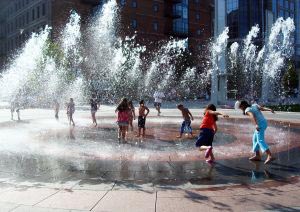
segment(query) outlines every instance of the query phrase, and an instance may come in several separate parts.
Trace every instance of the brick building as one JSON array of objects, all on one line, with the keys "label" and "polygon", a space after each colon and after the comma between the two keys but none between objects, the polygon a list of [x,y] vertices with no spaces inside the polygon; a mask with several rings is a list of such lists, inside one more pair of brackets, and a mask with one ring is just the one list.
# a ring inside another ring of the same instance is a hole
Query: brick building
[{"label": "brick building", "polygon": [[[117,0],[120,7],[120,18],[121,22],[119,32],[121,36],[130,36],[137,32],[137,40],[140,44],[145,45],[149,48],[155,48],[159,41],[169,39],[170,37],[181,38],[189,38],[188,41],[189,50],[193,52],[200,50],[203,45],[212,35],[213,0],[121,0]],[[6,57],[20,47],[32,32],[36,32],[48,25],[53,28],[52,37],[56,38],[58,34],[67,21],[72,9],[79,13],[84,21],[91,15],[95,8],[100,6],[107,1],[105,0],[11,0],[0,0],[1,7],[0,12],[0,56],[2,63]]]},{"label": "brick building", "polygon": [[157,44],[157,41],[170,39],[170,37],[179,38],[188,38],[188,42],[189,50],[194,51],[201,49],[201,45],[211,38],[213,33],[212,19],[213,15],[213,7],[212,0],[152,0],[154,1],[144,0],[139,1],[135,0],[117,0],[120,6],[121,26],[121,35],[133,35],[136,31],[137,35],[137,40],[142,44],[147,46]]},{"label": "brick building", "polygon": [[0,66],[4,64],[6,58],[17,49],[21,47],[27,38],[34,32],[39,31],[47,25],[51,26],[53,28],[52,37],[55,38],[67,21],[71,10],[76,10],[83,18],[88,17],[93,6],[93,5],[82,0],[0,0]]}]

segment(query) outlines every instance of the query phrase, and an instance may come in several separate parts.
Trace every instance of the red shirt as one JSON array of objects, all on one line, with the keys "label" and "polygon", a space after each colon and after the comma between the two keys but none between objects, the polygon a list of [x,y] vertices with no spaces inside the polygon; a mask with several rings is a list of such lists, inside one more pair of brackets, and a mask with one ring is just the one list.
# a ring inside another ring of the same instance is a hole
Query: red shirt
[{"label": "red shirt", "polygon": [[129,117],[128,110],[124,110],[126,111],[118,111],[118,116],[117,121],[120,122],[128,122],[129,121]]},{"label": "red shirt", "polygon": [[215,129],[214,125],[215,127],[215,121],[214,116],[210,114],[207,112],[206,112],[203,118],[201,125],[200,124],[200,129],[205,128],[214,130]]}]

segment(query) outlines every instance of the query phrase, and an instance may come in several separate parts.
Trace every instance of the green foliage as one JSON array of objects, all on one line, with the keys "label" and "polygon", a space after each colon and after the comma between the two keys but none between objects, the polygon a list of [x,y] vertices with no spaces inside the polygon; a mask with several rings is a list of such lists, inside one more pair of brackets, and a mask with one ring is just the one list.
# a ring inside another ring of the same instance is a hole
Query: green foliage
[{"label": "green foliage", "polygon": [[276,111],[280,111],[295,112],[300,112],[300,104],[296,104],[292,105],[278,105],[266,106]]},{"label": "green foliage", "polygon": [[297,88],[298,84],[298,78],[294,62],[290,60],[287,65],[287,69],[284,75],[283,74],[282,82],[284,90],[284,91],[286,94],[290,94],[292,93],[294,88]]}]

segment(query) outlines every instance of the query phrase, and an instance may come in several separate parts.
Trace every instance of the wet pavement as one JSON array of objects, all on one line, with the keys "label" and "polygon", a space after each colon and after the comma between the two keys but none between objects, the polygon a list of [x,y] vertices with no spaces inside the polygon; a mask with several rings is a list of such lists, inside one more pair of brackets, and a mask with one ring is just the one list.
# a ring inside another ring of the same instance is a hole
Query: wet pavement
[{"label": "wet pavement", "polygon": [[[77,111],[75,118],[76,127],[69,127],[64,116],[58,122],[52,118],[52,111],[44,110],[26,110],[22,112],[23,121],[8,121],[9,115],[6,110],[0,110],[0,208],[15,209],[21,211],[22,207],[29,211],[38,208],[38,211],[54,208],[68,210],[123,211],[128,211],[134,211],[135,206],[125,208],[117,208],[109,201],[102,206],[102,201],[112,195],[111,199],[127,198],[140,199],[144,211],[172,211],[175,198],[183,204],[176,206],[185,211],[193,211],[199,209],[196,205],[213,210],[240,210],[234,203],[216,206],[207,195],[203,196],[203,192],[216,192],[227,198],[235,197],[235,191],[242,191],[262,189],[256,197],[251,192],[246,194],[248,199],[255,198],[249,202],[248,210],[274,209],[271,199],[266,207],[254,207],[250,203],[265,194],[268,189],[291,187],[290,191],[298,194],[298,177],[300,173],[300,123],[297,112],[292,119],[290,114],[281,113],[269,118],[269,127],[266,133],[268,143],[277,160],[269,165],[265,165],[261,162],[251,162],[247,159],[251,154],[251,140],[253,127],[249,120],[234,111],[225,110],[231,115],[230,119],[220,119],[218,123],[219,131],[214,142],[214,149],[217,160],[215,164],[211,165],[205,162],[203,154],[197,151],[194,146],[195,138],[188,138],[176,139],[181,120],[179,112],[175,110],[165,110],[165,116],[158,117],[152,112],[147,120],[147,135],[145,139],[139,139],[135,137],[136,132],[129,132],[127,144],[119,144],[116,138],[117,129],[112,108],[107,107],[105,111],[98,113],[99,127],[91,127],[88,111]],[[86,204],[80,205],[59,202],[59,194],[63,198],[78,191],[79,195],[72,198]],[[288,207],[292,210],[297,210],[299,200],[294,200],[292,205],[290,198],[277,207],[279,208]],[[194,133],[198,134],[198,125],[200,124],[202,111],[194,110],[196,119],[193,123]],[[50,200],[55,197],[58,199],[52,204]],[[35,193],[41,191],[40,200]],[[82,193],[86,193],[86,200],[82,198]],[[165,204],[160,204],[160,200],[166,200]],[[27,199],[25,193],[31,194]]]}]

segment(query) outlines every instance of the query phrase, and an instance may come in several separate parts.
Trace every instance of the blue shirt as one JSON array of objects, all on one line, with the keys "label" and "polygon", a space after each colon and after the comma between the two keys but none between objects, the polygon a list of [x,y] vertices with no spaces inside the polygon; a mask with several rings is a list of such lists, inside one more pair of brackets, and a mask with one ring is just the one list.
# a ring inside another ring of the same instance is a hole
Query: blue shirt
[{"label": "blue shirt", "polygon": [[265,118],[260,110],[258,105],[256,104],[254,104],[250,107],[246,108],[245,113],[250,112],[251,112],[256,120],[257,123],[259,127],[263,127],[267,125],[267,122]]}]

